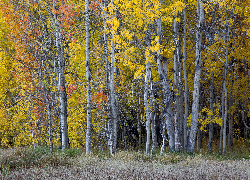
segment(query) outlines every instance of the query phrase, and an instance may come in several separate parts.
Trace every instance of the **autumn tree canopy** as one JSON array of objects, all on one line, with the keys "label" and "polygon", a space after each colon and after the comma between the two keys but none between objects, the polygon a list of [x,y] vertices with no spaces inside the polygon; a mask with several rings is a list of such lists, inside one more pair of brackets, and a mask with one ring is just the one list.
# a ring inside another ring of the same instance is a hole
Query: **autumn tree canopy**
[{"label": "autumn tree canopy", "polygon": [[147,154],[153,153],[156,148],[160,148],[162,154],[168,146],[171,151],[184,151],[193,152],[200,149],[207,142],[209,152],[213,152],[214,141],[218,140],[220,153],[224,153],[233,146],[237,139],[249,139],[250,113],[250,45],[249,41],[250,31],[250,2],[234,0],[195,1],[191,0],[158,1],[138,0],[87,0],[83,1],[65,0],[28,0],[24,1],[0,0],[0,147],[39,146],[49,146],[52,152],[54,146],[64,149],[72,147],[83,147],[89,153],[93,147],[109,151],[112,155],[119,149],[136,148],[145,148]]}]

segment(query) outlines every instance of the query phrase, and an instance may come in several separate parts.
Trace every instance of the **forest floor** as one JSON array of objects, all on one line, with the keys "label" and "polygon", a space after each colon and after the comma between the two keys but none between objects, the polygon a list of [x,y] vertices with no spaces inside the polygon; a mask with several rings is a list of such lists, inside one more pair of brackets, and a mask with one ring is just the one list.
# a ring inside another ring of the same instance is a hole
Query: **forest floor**
[{"label": "forest floor", "polygon": [[233,153],[229,153],[225,156],[222,156],[215,153],[211,155],[203,152],[197,153],[190,155],[183,153],[173,153],[167,152],[162,155],[156,153],[152,156],[146,156],[143,151],[118,151],[115,156],[111,156],[106,152],[96,151],[87,156],[85,154],[82,150],[73,148],[62,152],[61,150],[55,150],[51,154],[47,148],[38,147],[34,149],[32,148],[0,149],[0,177],[3,179],[26,179],[85,179],[250,179],[250,148],[245,147],[236,149]]}]

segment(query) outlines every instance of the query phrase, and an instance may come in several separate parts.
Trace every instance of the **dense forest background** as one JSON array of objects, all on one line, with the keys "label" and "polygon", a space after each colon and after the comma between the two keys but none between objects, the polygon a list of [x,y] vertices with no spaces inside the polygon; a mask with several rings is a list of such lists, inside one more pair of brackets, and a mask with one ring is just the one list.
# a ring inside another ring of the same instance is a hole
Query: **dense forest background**
[{"label": "dense forest background", "polygon": [[83,147],[88,154],[93,147],[102,150],[109,150],[112,155],[119,149],[145,149],[147,154],[153,153],[158,148],[163,153],[167,148],[172,151],[184,151],[193,152],[205,146],[212,153],[218,141],[219,152],[223,154],[237,143],[242,144],[250,139],[250,76],[250,45],[249,41],[250,31],[250,0],[213,0],[203,1],[186,0],[182,1],[170,0],[151,1],[147,0],[35,0],[0,0],[0,147],[41,146],[48,146],[52,152],[55,147],[66,149],[72,147]]}]

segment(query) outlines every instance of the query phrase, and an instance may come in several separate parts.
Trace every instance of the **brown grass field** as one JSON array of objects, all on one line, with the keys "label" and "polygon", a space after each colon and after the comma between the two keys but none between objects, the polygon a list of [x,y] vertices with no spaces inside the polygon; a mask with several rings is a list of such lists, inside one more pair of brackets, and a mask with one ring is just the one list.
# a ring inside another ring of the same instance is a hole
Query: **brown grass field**
[{"label": "brown grass field", "polygon": [[47,148],[33,148],[0,149],[0,177],[5,180],[6,179],[60,179],[250,179],[250,148],[238,148],[224,156],[220,156],[215,153],[211,155],[206,153],[197,153],[190,155],[183,153],[172,153],[168,152],[162,155],[156,153],[152,156],[146,156],[143,151],[119,151],[115,156],[111,156],[106,152],[96,151],[87,156],[79,149],[70,149],[63,152],[60,150],[56,150],[51,154]]}]

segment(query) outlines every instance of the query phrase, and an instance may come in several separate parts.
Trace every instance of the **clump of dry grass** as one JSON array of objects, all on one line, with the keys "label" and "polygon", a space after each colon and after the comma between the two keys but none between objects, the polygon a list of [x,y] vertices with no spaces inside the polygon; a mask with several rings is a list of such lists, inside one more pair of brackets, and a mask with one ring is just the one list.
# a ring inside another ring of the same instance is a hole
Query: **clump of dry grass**
[{"label": "clump of dry grass", "polygon": [[20,169],[26,169],[34,167],[34,166],[41,167],[48,165],[55,166],[61,166],[70,165],[74,162],[72,162],[73,157],[75,157],[77,153],[80,154],[78,150],[78,152],[73,152],[76,150],[72,149],[63,152],[60,150],[54,151],[56,152],[50,153],[50,152],[48,148],[38,147],[34,149],[32,148],[18,148],[0,149],[0,162],[1,166],[0,171],[2,174],[8,172],[9,172]]},{"label": "clump of dry grass", "polygon": [[[34,150],[38,156],[32,159],[32,149],[24,149],[26,148],[17,150],[13,149],[5,150],[0,150],[2,157],[5,157],[5,163],[12,161],[16,163],[15,168],[10,168],[3,173],[1,175],[3,179],[250,179],[250,173],[249,169],[250,165],[250,160],[248,159],[229,160],[223,159],[217,160],[216,156],[201,154],[196,154],[190,155],[182,153],[172,153],[168,152],[161,155],[157,153],[152,157],[144,154],[142,151],[118,151],[115,156],[111,156],[106,152],[93,152],[88,155],[86,155],[75,149],[62,152],[59,150],[51,154],[46,150]],[[28,163],[28,159],[31,159],[29,160],[34,163]],[[27,155],[28,152],[30,156]]]}]

